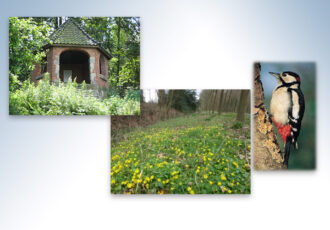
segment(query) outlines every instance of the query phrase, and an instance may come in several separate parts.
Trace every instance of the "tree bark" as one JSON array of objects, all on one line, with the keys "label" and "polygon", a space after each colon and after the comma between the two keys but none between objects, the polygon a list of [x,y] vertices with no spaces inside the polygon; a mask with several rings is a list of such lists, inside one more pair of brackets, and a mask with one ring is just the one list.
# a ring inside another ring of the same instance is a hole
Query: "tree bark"
[{"label": "tree bark", "polygon": [[283,169],[287,169],[287,166],[283,164],[283,159],[273,126],[270,118],[264,104],[264,95],[263,90],[262,83],[260,79],[260,72],[261,68],[260,63],[255,63],[254,68],[254,107],[253,111],[254,121],[254,144],[253,148],[254,154],[254,168],[257,170],[266,170]]},{"label": "tree bark", "polygon": [[218,115],[221,115],[222,111],[224,97],[225,95],[224,96],[225,90],[221,90],[221,93],[218,105],[218,111],[217,109]]},{"label": "tree bark", "polygon": [[117,74],[116,72],[117,76],[116,76],[117,78],[117,85],[119,84],[119,80],[120,64],[120,37],[121,25],[121,21],[120,17],[118,17],[117,24],[117,53],[118,51],[117,60],[118,58],[117,63]]},{"label": "tree bark", "polygon": [[249,92],[249,90],[241,90],[240,95],[238,108],[237,113],[237,119],[236,117],[237,121],[239,121],[244,122],[245,110],[246,110],[247,102],[249,100],[247,100]]}]

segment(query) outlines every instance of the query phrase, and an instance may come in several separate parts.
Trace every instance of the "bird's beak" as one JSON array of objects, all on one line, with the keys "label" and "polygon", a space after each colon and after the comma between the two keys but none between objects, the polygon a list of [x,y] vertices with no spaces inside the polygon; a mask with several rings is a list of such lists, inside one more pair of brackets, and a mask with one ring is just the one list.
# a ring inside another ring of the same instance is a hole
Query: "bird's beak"
[{"label": "bird's beak", "polygon": [[278,79],[280,78],[280,74],[279,73],[269,72],[269,73]]}]

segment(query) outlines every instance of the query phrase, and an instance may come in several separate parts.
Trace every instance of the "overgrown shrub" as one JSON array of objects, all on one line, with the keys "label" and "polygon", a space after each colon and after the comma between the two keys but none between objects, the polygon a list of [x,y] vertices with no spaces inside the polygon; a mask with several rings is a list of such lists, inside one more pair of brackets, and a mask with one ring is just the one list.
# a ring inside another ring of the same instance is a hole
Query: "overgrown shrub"
[{"label": "overgrown shrub", "polygon": [[40,80],[37,86],[29,81],[25,81],[20,89],[13,89],[9,94],[9,113],[12,115],[124,115],[138,115],[140,112],[140,104],[139,100],[135,100],[128,97],[121,98],[117,95],[113,95],[103,100],[100,99],[93,96],[93,91],[86,89],[86,84],[81,84],[79,91],[77,82],[60,83],[56,84],[50,83],[48,74],[46,74],[44,79]]}]

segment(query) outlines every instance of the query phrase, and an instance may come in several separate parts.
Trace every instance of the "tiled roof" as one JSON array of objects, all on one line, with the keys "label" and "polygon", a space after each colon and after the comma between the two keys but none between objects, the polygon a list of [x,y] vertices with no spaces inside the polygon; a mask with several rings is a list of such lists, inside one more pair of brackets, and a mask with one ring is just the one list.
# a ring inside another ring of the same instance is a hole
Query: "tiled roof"
[{"label": "tiled roof", "polygon": [[94,39],[77,24],[74,20],[74,19],[71,18],[64,23],[55,31],[50,35],[51,44],[54,45],[62,45],[87,46],[96,47],[100,49],[103,53],[105,53],[108,58],[112,56]]}]

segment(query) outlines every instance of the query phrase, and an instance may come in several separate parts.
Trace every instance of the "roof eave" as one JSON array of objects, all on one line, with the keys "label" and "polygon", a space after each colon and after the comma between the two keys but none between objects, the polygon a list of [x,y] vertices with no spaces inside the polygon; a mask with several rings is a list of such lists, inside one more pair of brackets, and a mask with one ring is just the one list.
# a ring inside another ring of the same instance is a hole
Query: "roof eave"
[{"label": "roof eave", "polygon": [[72,44],[47,44],[43,46],[43,49],[47,49],[51,47],[74,47],[91,48],[95,48],[97,49],[105,56],[110,60],[113,56],[109,53],[102,47],[98,45],[88,45]]}]

